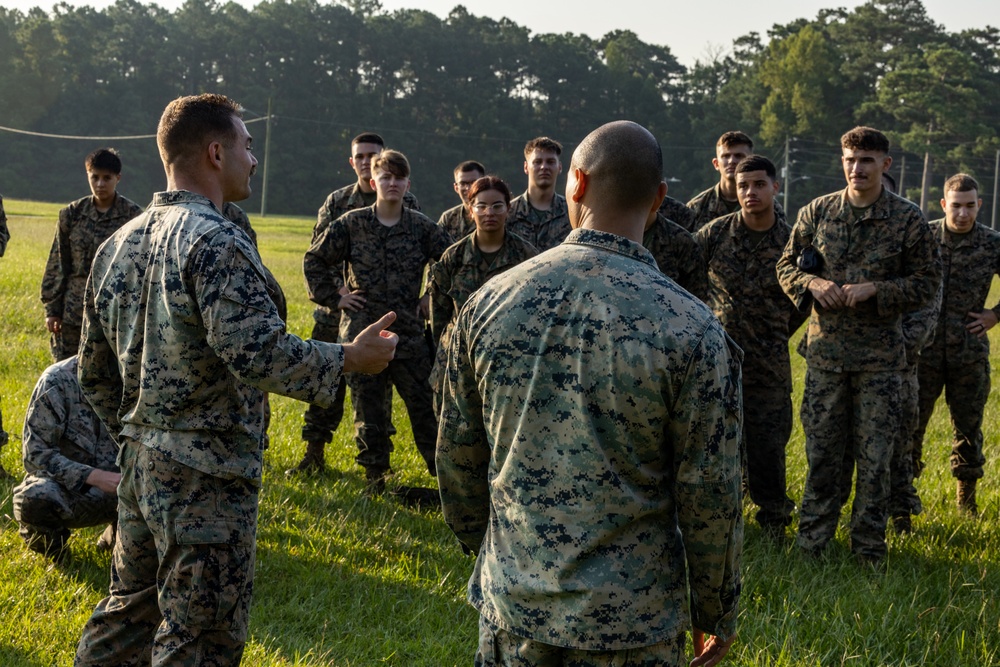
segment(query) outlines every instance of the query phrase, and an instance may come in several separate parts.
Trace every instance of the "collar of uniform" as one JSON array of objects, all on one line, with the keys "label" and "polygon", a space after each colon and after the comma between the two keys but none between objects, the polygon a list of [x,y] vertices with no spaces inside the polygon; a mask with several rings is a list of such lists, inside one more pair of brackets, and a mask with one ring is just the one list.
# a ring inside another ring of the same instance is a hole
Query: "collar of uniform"
[{"label": "collar of uniform", "polygon": [[[554,196],[551,208],[545,211],[536,208],[539,212],[547,213],[550,219],[558,218],[564,215],[568,215],[568,210],[565,197],[556,193]],[[526,190],[512,201],[509,216],[514,212],[525,213],[528,208],[534,208],[529,199],[528,190]]]},{"label": "collar of uniform", "polygon": [[[865,210],[859,222],[882,220],[890,219],[892,212],[892,203],[891,198],[896,196],[883,187],[879,196],[875,202]],[[849,222],[854,220],[854,216],[852,207],[848,199],[848,187],[841,192],[841,206],[837,219]]]},{"label": "collar of uniform", "polygon": [[179,190],[175,191],[155,192],[151,206],[166,206],[189,203],[194,203],[206,205],[210,207],[218,213],[218,210],[212,201],[203,195],[184,190]]},{"label": "collar of uniform", "polygon": [[562,244],[570,244],[585,245],[616,253],[648,264],[654,267],[657,266],[653,257],[649,251],[641,245],[617,234],[590,229],[578,228],[571,231]]},{"label": "collar of uniform", "polygon": [[977,220],[973,225],[969,232],[963,235],[956,235],[949,232],[946,223],[946,218],[942,218],[932,223],[939,223],[938,239],[941,244],[953,248],[974,245],[977,237],[979,236],[982,225]]}]

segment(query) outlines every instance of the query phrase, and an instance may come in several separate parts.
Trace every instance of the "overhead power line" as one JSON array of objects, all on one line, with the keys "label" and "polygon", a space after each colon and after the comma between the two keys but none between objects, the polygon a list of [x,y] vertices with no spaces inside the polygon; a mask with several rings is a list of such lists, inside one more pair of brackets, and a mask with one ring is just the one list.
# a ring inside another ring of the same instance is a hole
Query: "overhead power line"
[{"label": "overhead power line", "polygon": [[[155,139],[157,134],[135,135],[109,136],[92,136],[66,135],[37,132],[8,127],[4,126],[0,126],[0,130],[17,134],[47,138],[75,140],[102,141],[116,141],[146,139]],[[266,120],[266,117],[244,120],[245,124],[249,124]]]}]

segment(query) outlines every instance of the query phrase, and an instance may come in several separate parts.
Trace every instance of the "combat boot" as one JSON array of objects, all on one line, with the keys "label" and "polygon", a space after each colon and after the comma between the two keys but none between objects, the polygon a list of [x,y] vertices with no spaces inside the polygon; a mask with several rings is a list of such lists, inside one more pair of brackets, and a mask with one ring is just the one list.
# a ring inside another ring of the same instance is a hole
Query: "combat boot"
[{"label": "combat boot", "polygon": [[325,463],[324,459],[325,451],[325,443],[322,441],[307,441],[306,453],[300,463],[296,466],[285,471],[287,477],[295,476],[302,473],[309,474],[317,474],[325,471]]},{"label": "combat boot", "polygon": [[976,499],[976,491],[977,479],[965,480],[959,479],[957,482],[957,502],[960,512],[972,516],[978,516],[978,509]]},{"label": "combat boot", "polygon": [[365,497],[371,498],[376,496],[380,496],[385,492],[386,480],[391,472],[389,469],[375,468],[365,468],[366,485],[363,493]]}]

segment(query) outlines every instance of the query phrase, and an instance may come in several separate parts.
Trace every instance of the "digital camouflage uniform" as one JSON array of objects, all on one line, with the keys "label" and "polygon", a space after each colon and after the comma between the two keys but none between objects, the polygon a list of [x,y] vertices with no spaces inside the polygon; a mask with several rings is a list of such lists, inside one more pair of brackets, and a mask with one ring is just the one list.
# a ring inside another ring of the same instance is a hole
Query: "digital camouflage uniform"
[{"label": "digital camouflage uniform", "polygon": [[[301,432],[303,440],[313,443],[329,443],[343,418],[347,381],[345,375],[338,389],[336,400],[328,408],[310,404],[304,415],[304,424]],[[376,199],[376,192],[364,193],[356,183],[332,192],[318,211],[317,222],[311,235],[314,244],[325,229],[335,220],[350,211],[371,207]],[[314,312],[314,326],[311,337],[314,341],[338,342],[341,314],[337,306],[339,296],[330,307],[318,305]],[[403,202],[405,207],[420,211],[420,206],[415,196],[409,191],[404,194]],[[391,415],[392,389],[390,384],[387,388],[386,409]],[[343,273],[343,266],[338,270]]]},{"label": "digital camouflage uniform", "polygon": [[446,250],[438,262],[433,265],[429,274],[428,289],[431,313],[430,324],[433,338],[436,343],[436,355],[430,381],[434,390],[435,404],[435,414],[439,414],[441,386],[455,319],[470,295],[491,278],[536,255],[537,251],[527,241],[508,231],[504,236],[503,245],[489,264],[478,247],[474,234],[467,235]]},{"label": "digital camouflage uniform", "polygon": [[[985,462],[982,427],[984,409],[990,390],[990,344],[987,336],[978,337],[966,330],[968,312],[980,312],[985,308],[994,275],[1000,275],[1000,234],[977,222],[968,234],[958,235],[948,232],[944,218],[930,223],[931,229],[940,247],[943,269],[943,297],[934,337],[921,351],[918,369],[919,391],[919,420],[917,429],[913,433],[913,453],[915,461],[921,469],[923,438],[936,402],[943,389],[951,417],[954,437],[950,460],[952,476],[960,480],[975,480],[982,477]],[[1000,303],[992,308],[1000,313]]]},{"label": "digital camouflage uniform", "polygon": [[792,430],[791,375],[788,340],[805,320],[807,311],[797,309],[784,293],[778,280],[775,268],[791,233],[783,216],[776,215],[774,224],[756,243],[749,233],[741,210],[712,221],[695,234],[707,264],[710,291],[707,302],[728,333],[744,352],[743,369],[744,425],[743,438],[747,487],[751,498],[759,507],[756,519],[761,526],[772,529],[782,528],[790,524],[794,503],[786,493],[786,446]]},{"label": "digital camouflage uniform", "polygon": [[440,217],[437,224],[445,229],[453,240],[457,242],[476,230],[475,221],[469,213],[467,208],[463,203],[444,212]]},{"label": "digital camouflage uniform", "polygon": [[92,196],[83,197],[60,210],[58,223],[41,283],[41,297],[46,317],[62,318],[61,332],[50,336],[51,353],[57,361],[77,354],[83,310],[84,288],[93,258],[99,246],[117,229],[142,212],[142,208],[117,192],[113,204],[107,212],[101,214],[97,209]]},{"label": "digital camouflage uniform", "polygon": [[726,640],[736,631],[742,543],[740,440],[741,410],[739,351],[707,308],[658,271],[648,250],[620,236],[578,228],[558,248],[529,260],[495,278],[470,297],[458,317],[448,357],[437,459],[444,518],[462,544],[478,554],[467,597],[480,612],[486,632],[481,632],[477,664],[489,665],[491,654],[513,644],[504,634],[521,637],[521,649],[551,652],[561,648],[620,652],[665,643],[663,661],[691,625]]},{"label": "digital camouflage uniform", "polygon": [[410,420],[416,446],[433,476],[437,420],[433,410],[430,384],[431,354],[424,336],[424,323],[417,313],[425,267],[439,258],[451,243],[447,232],[421,213],[407,208],[402,208],[402,218],[390,228],[378,222],[374,206],[346,214],[327,226],[305,254],[304,269],[309,298],[320,306],[333,309],[339,300],[339,289],[345,283],[349,290],[364,290],[366,303],[357,311],[343,310],[340,322],[340,341],[350,340],[388,311],[395,311],[397,318],[391,329],[399,336],[395,357],[386,370],[376,375],[348,374],[355,420],[355,434],[359,452],[355,461],[371,473],[388,471],[392,446],[388,430],[390,415],[387,411],[385,396],[390,379],[404,401]]},{"label": "digital camouflage uniform", "polygon": [[688,231],[693,233],[694,223],[694,212],[690,209],[682,202],[669,196],[665,196],[658,212],[666,218]]},{"label": "digital camouflage uniform", "polygon": [[707,302],[709,290],[706,264],[700,247],[692,234],[659,212],[654,222],[644,233],[642,245],[652,254],[661,272],[669,277],[682,287],[702,301]]},{"label": "digital camouflage uniform", "polygon": [[88,485],[85,480],[96,469],[117,472],[117,445],[84,397],[77,379],[77,357],[73,356],[50,366],[43,372],[30,398],[24,425],[22,445],[25,479],[14,489],[13,504],[14,517],[20,524],[20,534],[29,548],[40,553],[55,555],[67,541],[71,529],[115,522],[117,515],[117,496]]},{"label": "digital camouflage uniform", "polygon": [[550,209],[544,211],[535,208],[530,204],[527,191],[511,201],[505,229],[516,234],[534,246],[541,253],[561,243],[571,230],[565,197],[555,194]]},{"label": "digital camouflage uniform", "polygon": [[889,472],[894,440],[901,426],[901,374],[907,364],[901,314],[920,309],[933,299],[940,282],[940,256],[923,216],[914,204],[883,189],[877,201],[856,219],[845,190],[815,199],[802,209],[776,270],[784,291],[799,308],[812,301],[808,286],[813,277],[795,265],[804,248],[812,245],[823,259],[817,275],[840,285],[874,282],[878,294],[854,308],[827,310],[814,303],[808,327],[807,372],[801,413],[809,467],[800,513],[799,547],[816,554],[833,538],[839,517],[843,462],[851,446],[856,455],[857,483],[850,530],[852,550],[863,559],[882,559],[886,553],[885,532],[889,499]]},{"label": "digital camouflage uniform", "polygon": [[322,404],[332,401],[344,367],[342,346],[301,340],[288,334],[266,287],[264,269],[249,237],[222,216],[207,198],[187,191],[157,192],[147,212],[115,233],[98,251],[87,288],[79,373],[83,393],[121,445],[118,536],[112,556],[110,596],[100,603],[85,628],[77,650],[76,665],[149,664],[188,664],[239,665],[245,643],[254,570],[258,490],[262,479],[264,391]]},{"label": "digital camouflage uniform", "polygon": [[[689,231],[696,233],[704,226],[715,219],[729,214],[739,209],[738,202],[733,203],[736,209],[728,207],[721,193],[721,186],[717,182],[714,186],[700,193],[685,204],[692,212],[692,221]],[[784,221],[786,215],[780,203],[775,199],[774,204],[775,214]]]}]

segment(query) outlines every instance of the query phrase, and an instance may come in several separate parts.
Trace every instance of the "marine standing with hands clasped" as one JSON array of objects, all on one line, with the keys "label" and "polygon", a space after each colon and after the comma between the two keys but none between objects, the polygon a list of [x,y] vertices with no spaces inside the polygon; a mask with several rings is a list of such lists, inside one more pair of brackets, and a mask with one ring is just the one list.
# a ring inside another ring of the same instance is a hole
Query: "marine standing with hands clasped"
[{"label": "marine standing with hands clasped", "polygon": [[890,495],[890,464],[895,438],[901,426],[901,376],[906,366],[906,348],[901,316],[929,304],[939,288],[941,272],[939,252],[926,222],[918,207],[883,188],[881,176],[891,166],[888,137],[873,128],[857,127],[841,137],[842,161],[847,189],[815,199],[801,210],[776,270],[783,289],[799,308],[813,302],[808,328],[807,369],[801,413],[809,467],[800,513],[798,545],[808,555],[819,555],[835,535],[841,507],[843,466],[849,447],[856,453],[857,479],[850,531],[851,549],[860,562],[877,564],[886,557],[885,533]]},{"label": "marine standing with hands clasped", "polygon": [[264,391],[324,405],[332,402],[343,372],[374,373],[383,370],[394,354],[397,337],[383,330],[395,319],[390,312],[345,345],[302,340],[288,333],[268,290],[261,260],[249,237],[220,213],[224,202],[246,199],[257,163],[239,105],[219,94],[180,97],[167,105],[158,125],[157,141],[169,191],[156,193],[148,211],[117,231],[98,250],[87,284],[79,372],[83,393],[120,445],[118,537],[112,554],[110,596],[101,601],[83,630],[74,663],[79,667],[136,664],[188,664],[239,665],[245,647],[254,574],[258,496],[263,468]]}]

